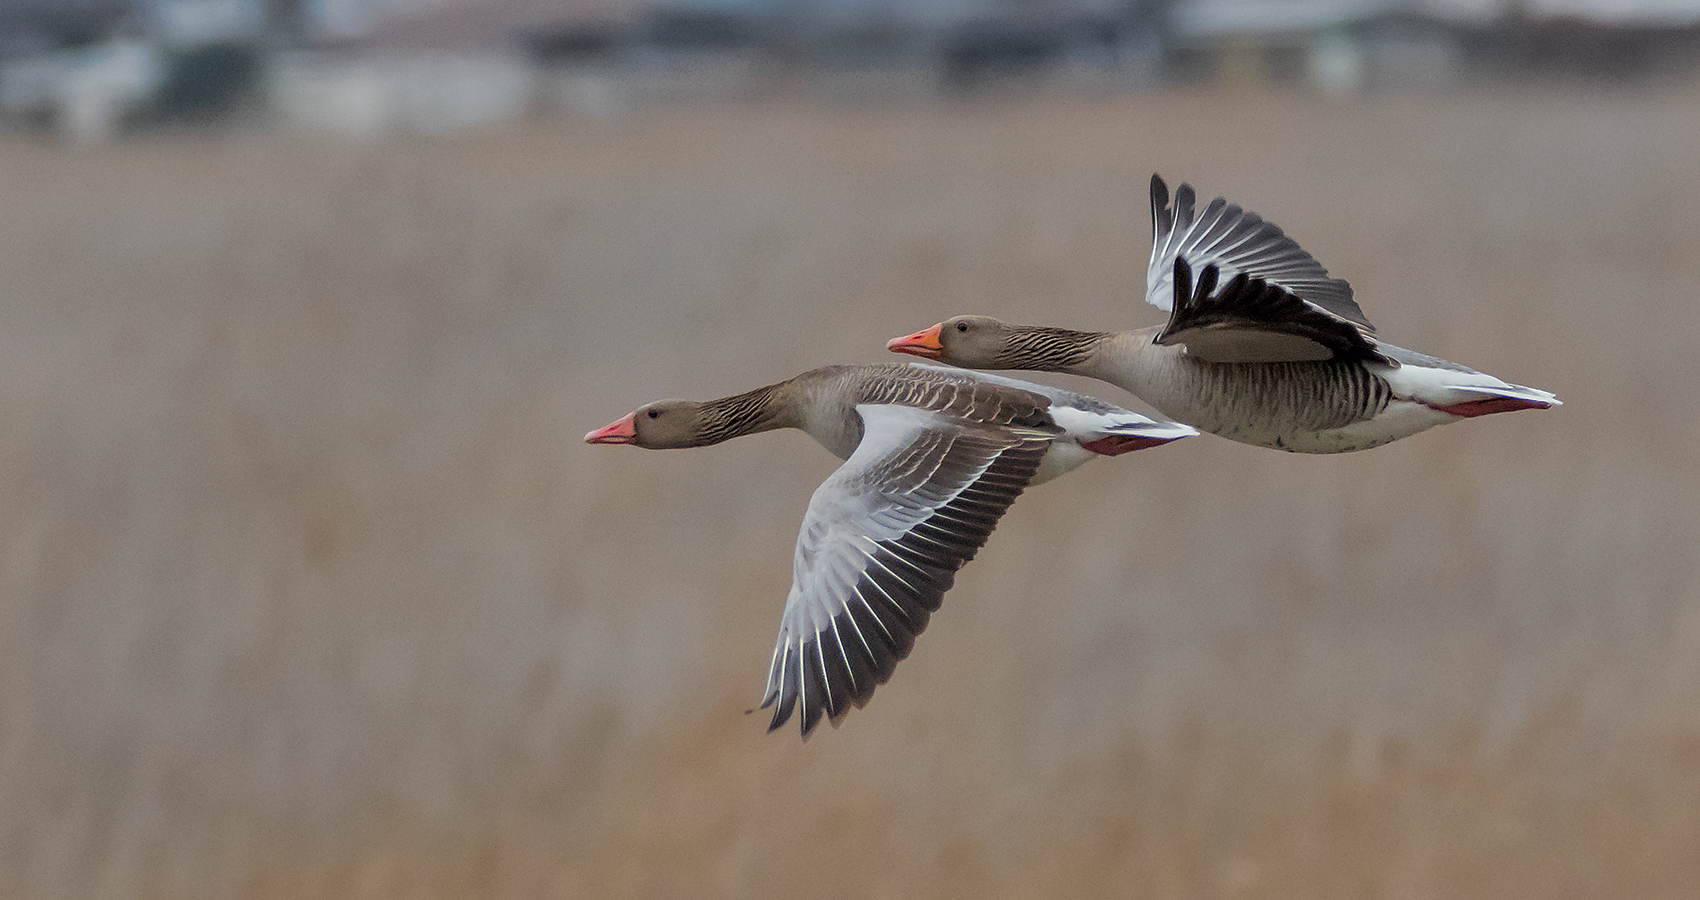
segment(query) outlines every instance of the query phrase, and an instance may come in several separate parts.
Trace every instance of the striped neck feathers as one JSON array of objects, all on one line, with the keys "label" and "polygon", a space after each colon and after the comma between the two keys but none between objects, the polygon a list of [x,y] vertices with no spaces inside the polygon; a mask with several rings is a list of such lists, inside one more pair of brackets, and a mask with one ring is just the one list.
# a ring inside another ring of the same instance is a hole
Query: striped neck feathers
[{"label": "striped neck feathers", "polygon": [[788,426],[787,422],[781,421],[781,404],[776,402],[782,383],[757,388],[740,394],[704,402],[700,405],[697,437],[701,446],[719,443],[737,437]]},{"label": "striped neck feathers", "polygon": [[997,358],[998,368],[1066,372],[1077,369],[1088,361],[1099,346],[1110,335],[1100,332],[1086,332],[1043,326],[1010,326],[1004,345]]}]

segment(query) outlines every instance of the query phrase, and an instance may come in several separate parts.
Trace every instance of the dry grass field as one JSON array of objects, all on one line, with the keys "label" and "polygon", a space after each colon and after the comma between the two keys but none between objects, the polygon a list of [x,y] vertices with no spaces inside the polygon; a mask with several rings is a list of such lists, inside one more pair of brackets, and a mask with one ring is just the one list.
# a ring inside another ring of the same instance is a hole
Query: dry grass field
[{"label": "dry grass field", "polygon": [[[441,142],[348,146],[269,134],[155,135],[105,150],[69,154],[16,134],[0,140],[0,895],[9,898],[1323,898],[1691,898],[1700,894],[1700,317],[1700,88],[1598,91],[1534,87],[1333,103],[1297,96],[1166,93],[1134,98],[827,110],[798,104],[664,109]],[[825,363],[884,361],[883,340],[965,311],[1095,329],[1159,322],[1138,297],[1147,251],[1146,182],[1153,169],[1265,212],[1352,284],[1386,338],[1559,393],[1564,408],[1479,419],[1343,458],[1290,456],[1206,437],[1094,465],[1023,496],[870,707],[805,743],[744,711],[759,701],[803,505],[837,460],[794,431],[681,453],[584,446],[580,436],[648,400],[730,394]]]}]

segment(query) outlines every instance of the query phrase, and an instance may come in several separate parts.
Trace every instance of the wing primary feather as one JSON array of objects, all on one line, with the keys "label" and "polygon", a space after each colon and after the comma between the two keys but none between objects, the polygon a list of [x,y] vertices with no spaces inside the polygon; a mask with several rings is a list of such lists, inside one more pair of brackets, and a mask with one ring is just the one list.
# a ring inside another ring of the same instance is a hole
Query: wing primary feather
[{"label": "wing primary feather", "polygon": [[1217,253],[1217,246],[1226,234],[1228,224],[1223,215],[1226,202],[1221,198],[1216,198],[1209,203],[1198,219],[1204,225],[1199,229],[1193,229],[1190,242],[1200,253]]},{"label": "wing primary feather", "polygon": [[1174,217],[1175,231],[1183,235],[1190,230],[1195,220],[1194,216],[1196,195],[1191,185],[1183,182],[1175,191]]},{"label": "wing primary feather", "polygon": [[[918,594],[936,592],[941,593],[949,587],[950,571],[944,571],[922,559],[916,558],[915,552],[897,542],[893,542],[881,548],[886,552],[880,563],[895,576],[902,578],[904,583]],[[903,577],[888,566],[884,566],[886,560],[901,564],[916,573],[919,578],[920,584]]]},{"label": "wing primary feather", "polygon": [[867,598],[862,592],[860,584],[856,589],[856,595],[861,601],[870,616],[885,634],[888,642],[894,646],[896,639],[890,628],[883,620]]},{"label": "wing primary feather", "polygon": [[[878,682],[872,659],[862,652],[862,648],[854,643],[847,643],[846,648],[852,689],[846,694],[849,705],[834,721],[835,726],[841,720],[849,708],[863,708],[872,697]],[[850,618],[847,612],[841,615],[845,618]]]},{"label": "wing primary feather", "polygon": [[1150,194],[1153,223],[1154,242],[1166,242],[1173,229],[1173,220],[1168,208],[1169,192],[1166,184],[1158,174],[1153,173],[1150,184]]},{"label": "wing primary feather", "polygon": [[874,632],[871,627],[863,629],[864,633],[871,633],[873,638],[868,644],[871,649],[877,683],[884,683],[892,673],[899,658],[894,651],[894,641],[888,628],[880,621],[877,613],[858,587],[857,594],[862,615],[857,615],[857,608],[853,603],[849,608],[853,621],[857,621],[860,628],[864,624],[859,621],[864,615],[874,620],[874,624],[879,626],[880,632]]},{"label": "wing primary feather", "polygon": [[844,642],[840,624],[841,616],[834,616],[830,623],[849,681],[849,692],[852,697],[859,692],[857,681],[849,651]]},{"label": "wing primary feather", "polygon": [[776,676],[782,680],[783,676],[782,659],[782,652],[787,645],[787,636],[782,635],[780,641],[776,643],[767,678],[767,693],[760,708],[764,708],[772,703],[778,692],[775,683]]},{"label": "wing primary feather", "polygon": [[847,604],[842,617],[848,621],[851,629],[859,644],[858,658],[864,662],[863,668],[870,677],[864,691],[862,687],[864,679],[853,670],[852,675],[853,684],[857,689],[858,696],[864,697],[871,696],[878,669],[878,658],[871,644],[868,640],[854,614],[854,606]]},{"label": "wing primary feather", "polygon": [[[1197,285],[1188,301],[1190,306],[1200,304],[1215,290],[1220,269],[1213,265],[1207,265],[1199,273],[1197,279]],[[1181,306],[1181,298],[1177,297],[1176,305]]]},{"label": "wing primary feather", "polygon": [[[895,652],[893,640],[883,624],[877,622],[877,614],[870,604],[863,598],[859,609],[854,605],[850,607],[851,616],[870,637],[869,644],[873,651],[872,656],[875,673],[876,682],[883,684],[893,672],[898,658]],[[862,619],[873,618],[881,631],[877,632]]]},{"label": "wing primary feather", "polygon": [[[899,627],[899,632],[891,632],[894,642],[894,647],[900,658],[906,656],[913,641],[913,636],[924,628],[925,620],[916,621],[919,617],[882,584],[878,575],[870,570],[867,574],[866,580],[869,585],[878,591],[884,606],[892,612],[897,620],[892,623]],[[896,580],[901,584],[901,580],[882,567],[881,571],[890,579]]]},{"label": "wing primary feather", "polygon": [[767,730],[771,733],[784,725],[792,715],[795,702],[795,687],[788,693],[786,689],[785,673],[789,668],[791,649],[787,642],[783,659],[779,686],[761,706],[765,708],[777,701],[777,705]]},{"label": "wing primary feather", "polygon": [[[942,584],[915,585],[886,564],[886,560],[903,561],[904,565],[921,570],[905,560],[899,560],[898,556],[882,556],[873,562],[890,578],[907,589],[897,595],[891,594],[885,585],[881,585],[881,592],[900,604],[917,636],[921,634],[921,627],[926,625],[928,619],[914,611],[929,612],[938,607],[920,601],[924,594],[942,594],[951,588],[949,582]],[[880,584],[878,575],[869,579],[876,584]],[[910,603],[916,608],[910,609]]]},{"label": "wing primary feather", "polygon": [[[824,678],[824,665],[820,662],[821,652],[818,642],[805,642],[799,655],[799,675],[800,691],[799,702],[802,732],[805,739],[818,723],[830,698],[827,694]],[[810,698],[812,686],[814,699]],[[811,652],[815,659],[810,660]]]},{"label": "wing primary feather", "polygon": [[808,720],[810,715],[808,673],[808,664],[807,659],[809,647],[806,643],[798,647],[797,660],[797,689],[794,701],[798,709],[800,722],[805,738],[812,725]]},{"label": "wing primary feather", "polygon": [[813,643],[819,676],[821,680],[822,694],[821,708],[828,717],[834,716],[839,703],[839,694],[835,689],[833,673],[829,666],[827,648],[824,641],[825,631],[817,632]]}]

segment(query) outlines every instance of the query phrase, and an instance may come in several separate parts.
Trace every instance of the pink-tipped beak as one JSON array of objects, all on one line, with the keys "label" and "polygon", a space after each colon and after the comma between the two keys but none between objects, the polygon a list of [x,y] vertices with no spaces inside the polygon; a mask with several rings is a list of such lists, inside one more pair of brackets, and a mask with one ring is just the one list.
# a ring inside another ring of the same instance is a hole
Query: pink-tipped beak
[{"label": "pink-tipped beak", "polygon": [[584,438],[587,443],[596,444],[632,444],[635,440],[634,414],[628,414],[615,422],[587,433]]},{"label": "pink-tipped beak", "polygon": [[942,323],[916,333],[890,340],[887,345],[888,350],[935,360],[941,359],[944,349],[940,340]]}]

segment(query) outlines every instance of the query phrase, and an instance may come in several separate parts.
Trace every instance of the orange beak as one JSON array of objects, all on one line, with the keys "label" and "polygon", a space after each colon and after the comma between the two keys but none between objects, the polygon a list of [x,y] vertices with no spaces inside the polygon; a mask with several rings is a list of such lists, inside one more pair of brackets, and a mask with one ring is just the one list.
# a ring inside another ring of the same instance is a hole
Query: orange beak
[{"label": "orange beak", "polygon": [[919,332],[890,340],[887,345],[888,350],[935,360],[942,359],[944,349],[940,340],[940,334],[942,327],[942,322]]},{"label": "orange beak", "polygon": [[593,444],[630,444],[635,442],[634,414],[629,414],[608,425],[585,434],[585,442]]}]

